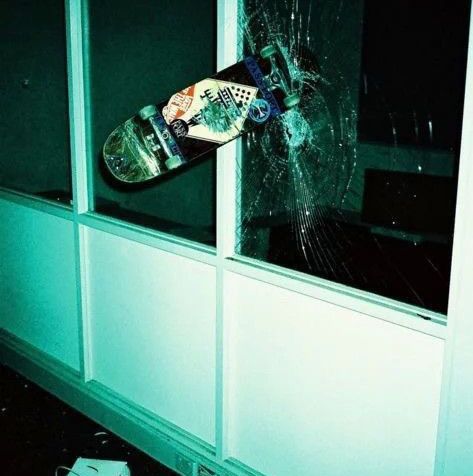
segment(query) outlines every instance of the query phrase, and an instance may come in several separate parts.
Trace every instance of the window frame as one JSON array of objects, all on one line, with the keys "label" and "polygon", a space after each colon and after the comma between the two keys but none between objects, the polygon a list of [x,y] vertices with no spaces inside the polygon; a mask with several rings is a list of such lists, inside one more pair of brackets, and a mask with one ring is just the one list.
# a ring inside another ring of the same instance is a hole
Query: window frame
[{"label": "window frame", "polygon": [[[223,283],[225,272],[235,273],[377,318],[444,339],[447,316],[422,308],[276,265],[239,255],[235,252],[238,216],[238,189],[237,185],[238,165],[241,155],[240,141],[234,141],[217,150],[217,241],[216,248],[93,212],[91,207],[93,193],[91,171],[92,159],[89,148],[89,141],[88,98],[84,79],[87,72],[87,12],[88,0],[66,0],[66,27],[71,159],[73,201],[72,208],[30,195],[0,187],[0,197],[37,209],[72,220],[77,230],[78,261],[82,260],[83,246],[80,229],[84,227],[90,227],[178,255],[214,266],[217,272],[217,314],[222,318],[225,292]],[[217,0],[217,70],[234,63],[239,54],[238,47],[239,43],[237,23],[238,12],[243,0]],[[467,137],[467,121],[463,123],[460,171],[464,170],[470,148],[473,148],[473,138]],[[456,219],[460,219],[469,197],[464,187],[458,190],[456,213]],[[466,83],[466,97],[473,89],[473,80],[469,72]],[[457,285],[458,277],[453,272],[458,268],[452,265],[452,276],[450,288]],[[454,256],[456,252],[458,239],[454,239]],[[465,117],[469,116],[465,103]],[[473,69],[469,60],[468,71]]]},{"label": "window frame", "polygon": [[[95,229],[212,266],[216,273],[216,341],[208,345],[215,345],[216,365],[216,436],[215,451],[216,457],[223,460],[228,455],[227,420],[228,391],[227,360],[230,346],[227,341],[229,323],[225,312],[229,289],[225,285],[226,276],[236,274],[335,305],[418,332],[444,340],[463,309],[455,300],[465,284],[461,279],[466,275],[463,258],[469,248],[470,241],[467,231],[469,201],[473,176],[473,121],[467,119],[473,117],[473,37],[470,33],[461,149],[450,287],[449,320],[447,331],[447,316],[286,268],[241,256],[236,253],[238,213],[236,205],[238,201],[238,161],[241,156],[240,141],[234,141],[219,149],[217,155],[217,244],[215,248],[92,212],[92,184],[90,171],[93,159],[88,148],[88,100],[84,80],[86,69],[87,0],[66,0],[66,26],[72,182],[73,202],[72,207],[50,201],[43,198],[0,187],[0,199],[5,200],[73,222],[76,266],[78,311],[80,332],[80,377],[86,382],[92,378],[91,363],[90,325],[87,298],[87,229]],[[241,0],[217,0],[217,70],[234,63],[238,55],[238,34],[236,18]],[[429,365],[428,355],[425,364]]]},{"label": "window frame", "polygon": [[[217,161],[217,254],[220,258],[219,263],[225,270],[263,281],[277,286],[378,318],[434,335],[444,336],[443,330],[439,332],[438,325],[445,326],[448,318],[444,315],[430,310],[324,279],[258,260],[240,255],[235,251],[238,231],[238,211],[235,204],[239,202],[237,180],[238,175],[237,170],[241,155],[240,141],[235,141],[218,150]],[[237,47],[241,42],[236,28],[239,8],[242,8],[242,0],[234,0],[228,1],[220,0],[218,6],[220,11],[217,48],[218,56],[218,70],[235,63],[239,55]]]}]

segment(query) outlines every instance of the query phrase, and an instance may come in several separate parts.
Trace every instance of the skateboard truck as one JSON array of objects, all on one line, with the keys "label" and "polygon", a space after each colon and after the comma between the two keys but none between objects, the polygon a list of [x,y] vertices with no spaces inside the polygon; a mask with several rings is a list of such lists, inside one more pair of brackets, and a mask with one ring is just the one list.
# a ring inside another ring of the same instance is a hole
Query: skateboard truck
[{"label": "skateboard truck", "polygon": [[142,108],[138,113],[139,116],[142,121],[149,121],[155,133],[158,138],[160,147],[163,149],[168,158],[165,160],[165,164],[168,169],[171,170],[178,167],[186,162],[175,140],[167,128],[164,119],[155,105],[149,105]]},{"label": "skateboard truck", "polygon": [[271,65],[271,71],[265,78],[270,91],[278,88],[282,89],[286,96],[283,100],[284,105],[288,109],[295,107],[300,101],[300,95],[292,91],[294,90],[289,70],[283,56],[281,49],[275,45],[267,45],[260,50],[260,56],[264,59],[269,60]]}]

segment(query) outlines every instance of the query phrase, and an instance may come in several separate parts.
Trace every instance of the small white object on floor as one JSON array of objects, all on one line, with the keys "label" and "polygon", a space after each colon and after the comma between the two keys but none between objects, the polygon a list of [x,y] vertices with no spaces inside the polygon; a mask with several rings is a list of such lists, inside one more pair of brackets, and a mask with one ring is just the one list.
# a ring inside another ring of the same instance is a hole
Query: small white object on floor
[{"label": "small white object on floor", "polygon": [[70,471],[66,476],[78,476],[76,475],[85,476],[131,476],[130,470],[126,463],[126,462],[107,460],[91,459],[81,458],[79,457]]}]

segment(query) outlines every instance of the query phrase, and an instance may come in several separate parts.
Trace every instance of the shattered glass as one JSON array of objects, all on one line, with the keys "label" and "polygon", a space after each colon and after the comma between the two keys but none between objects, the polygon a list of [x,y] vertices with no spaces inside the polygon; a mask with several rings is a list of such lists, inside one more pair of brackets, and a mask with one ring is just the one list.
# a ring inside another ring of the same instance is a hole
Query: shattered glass
[{"label": "shattered glass", "polygon": [[[267,45],[278,44],[289,67],[293,88],[303,97],[300,105],[243,138],[238,180],[236,253],[276,264],[445,314],[447,309],[454,213],[468,34],[469,2],[460,0],[448,4],[441,0],[414,6],[408,1],[281,0],[277,1],[246,0],[239,3],[240,52],[242,56],[258,52]],[[440,89],[452,95],[439,94]]]}]

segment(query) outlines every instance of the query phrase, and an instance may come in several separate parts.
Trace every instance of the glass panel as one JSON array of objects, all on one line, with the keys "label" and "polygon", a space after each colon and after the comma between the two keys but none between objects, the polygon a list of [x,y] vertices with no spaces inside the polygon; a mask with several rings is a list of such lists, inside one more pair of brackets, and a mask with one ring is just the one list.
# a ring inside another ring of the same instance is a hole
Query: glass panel
[{"label": "glass panel", "polygon": [[468,35],[469,1],[360,0],[349,2],[341,0],[287,0],[273,1],[246,0],[239,19],[244,53],[258,52],[266,44],[279,44],[286,58],[292,77],[301,84],[302,104],[243,139],[239,192],[238,253],[446,314],[447,309]]},{"label": "glass panel", "polygon": [[48,0],[41,2],[30,0],[0,0],[0,41],[2,45],[0,52],[0,142],[1,146],[0,163],[0,186],[70,204],[71,198],[71,184],[67,84],[66,39],[64,2],[60,0]]},{"label": "glass panel", "polygon": [[131,3],[124,0],[107,0],[99,2],[88,2],[88,105],[90,117],[90,148],[92,152],[94,201],[93,206],[95,211],[207,244],[215,245],[215,164],[213,159],[200,161],[197,165],[176,173],[165,179],[158,179],[139,185],[120,184],[103,168],[102,147],[109,134],[118,126],[146,105],[159,102],[195,82],[215,72],[215,42],[216,12],[214,0],[203,0],[197,9],[193,0],[174,1],[137,0]]}]

